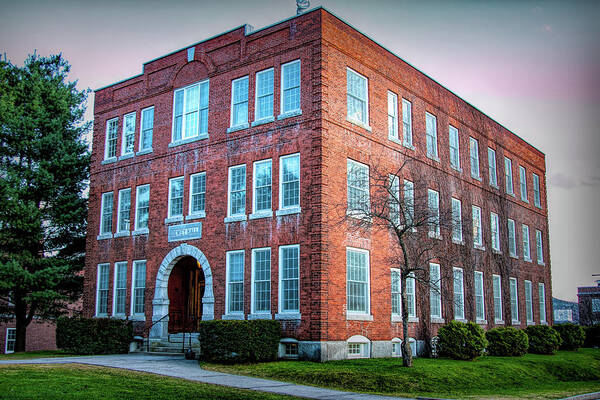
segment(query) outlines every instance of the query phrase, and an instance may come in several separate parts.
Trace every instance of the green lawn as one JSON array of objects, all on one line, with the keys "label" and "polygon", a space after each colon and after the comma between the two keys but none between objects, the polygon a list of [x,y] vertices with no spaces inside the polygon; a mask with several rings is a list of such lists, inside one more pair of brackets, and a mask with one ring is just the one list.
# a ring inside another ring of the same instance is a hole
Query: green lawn
[{"label": "green lawn", "polygon": [[22,359],[43,358],[64,357],[71,356],[75,356],[75,354],[69,353],[59,350],[45,350],[43,351],[38,351],[22,352],[6,354],[0,354],[0,360],[13,360]]},{"label": "green lawn", "polygon": [[528,354],[522,357],[483,357],[471,362],[446,359],[415,359],[414,368],[403,368],[401,359],[396,358],[335,361],[320,363],[301,361],[284,361],[256,364],[230,365],[202,364],[204,369],[268,378],[297,383],[344,390],[402,396],[414,396],[468,398],[492,397],[497,398],[559,398],[582,393],[600,391],[600,349],[581,349],[575,352],[562,351],[553,356]]},{"label": "green lawn", "polygon": [[217,400],[224,399],[233,400],[237,399],[242,400],[265,399],[272,400],[297,399],[293,397],[276,395],[192,382],[181,379],[131,371],[75,364],[47,365],[0,365],[0,399],[39,399],[50,400],[91,399],[167,400],[172,399]]}]

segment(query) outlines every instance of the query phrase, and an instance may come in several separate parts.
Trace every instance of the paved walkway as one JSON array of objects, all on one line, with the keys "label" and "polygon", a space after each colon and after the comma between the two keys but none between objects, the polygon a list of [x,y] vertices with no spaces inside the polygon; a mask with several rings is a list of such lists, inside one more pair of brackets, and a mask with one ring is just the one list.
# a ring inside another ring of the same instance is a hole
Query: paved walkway
[{"label": "paved walkway", "polygon": [[329,400],[408,400],[405,398],[374,395],[340,391],[277,381],[229,374],[204,370],[199,365],[197,361],[184,359],[183,356],[170,356],[139,354],[126,354],[124,355],[88,356],[53,358],[43,358],[23,360],[1,360],[0,365],[7,364],[61,364],[72,363],[87,364],[145,372],[174,377],[205,383],[264,392],[295,396],[312,399]]}]

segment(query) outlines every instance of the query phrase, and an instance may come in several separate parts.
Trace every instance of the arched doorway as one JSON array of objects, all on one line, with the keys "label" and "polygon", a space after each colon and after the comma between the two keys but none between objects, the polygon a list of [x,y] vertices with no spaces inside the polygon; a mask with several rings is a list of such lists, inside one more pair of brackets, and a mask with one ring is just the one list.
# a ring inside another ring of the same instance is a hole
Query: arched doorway
[{"label": "arched doorway", "polygon": [[202,320],[202,298],[204,294],[205,284],[205,280],[204,273],[200,264],[196,259],[190,256],[185,256],[176,262],[169,277],[168,284],[169,312],[168,329],[168,333],[193,332],[197,331],[198,322]]}]

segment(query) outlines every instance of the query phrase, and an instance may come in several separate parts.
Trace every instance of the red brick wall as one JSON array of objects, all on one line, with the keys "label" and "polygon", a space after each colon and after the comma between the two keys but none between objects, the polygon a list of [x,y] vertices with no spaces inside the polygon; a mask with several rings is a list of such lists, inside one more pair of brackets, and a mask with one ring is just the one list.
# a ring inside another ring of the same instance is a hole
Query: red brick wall
[{"label": "red brick wall", "polygon": [[[55,335],[56,325],[53,323],[33,320],[27,329],[26,347],[26,351],[51,350],[56,350],[56,345]],[[6,347],[6,334],[7,328],[15,328],[14,320],[7,323],[0,323],[0,352],[4,354]]]}]

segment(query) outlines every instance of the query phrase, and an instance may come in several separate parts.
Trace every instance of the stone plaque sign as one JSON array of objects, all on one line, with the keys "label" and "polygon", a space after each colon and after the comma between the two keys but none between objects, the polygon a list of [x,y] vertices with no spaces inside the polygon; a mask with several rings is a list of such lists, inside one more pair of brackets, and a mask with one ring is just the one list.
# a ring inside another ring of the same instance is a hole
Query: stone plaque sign
[{"label": "stone plaque sign", "polygon": [[182,224],[176,225],[172,225],[168,227],[168,241],[171,242],[194,239],[200,239],[202,232],[202,222],[196,222],[194,223]]}]

